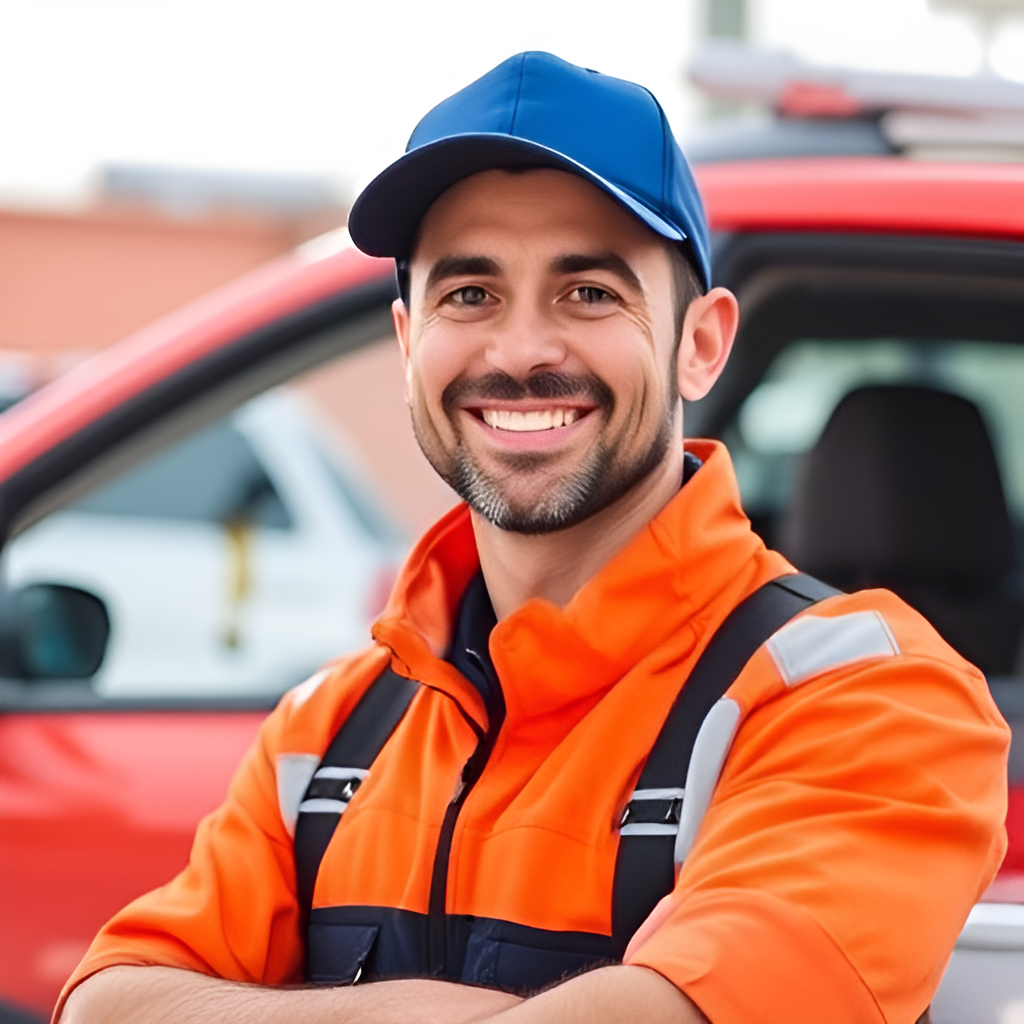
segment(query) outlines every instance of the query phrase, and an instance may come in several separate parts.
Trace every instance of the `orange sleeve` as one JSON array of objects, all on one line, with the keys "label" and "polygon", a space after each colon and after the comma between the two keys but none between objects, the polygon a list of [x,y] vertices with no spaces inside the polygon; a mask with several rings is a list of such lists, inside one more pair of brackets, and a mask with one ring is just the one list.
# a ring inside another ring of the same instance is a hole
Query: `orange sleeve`
[{"label": "orange sleeve", "polygon": [[321,754],[346,714],[380,669],[381,656],[371,651],[355,657],[288,693],[266,721],[233,778],[224,804],[199,823],[187,867],[167,884],[133,901],[102,928],[62,992],[52,1018],[56,1022],[69,994],[80,983],[100,970],[117,965],[159,965],[191,970],[236,981],[275,985],[300,982],[304,952],[299,926],[292,838],[281,816],[277,793],[276,758],[282,751]]},{"label": "orange sleeve", "polygon": [[[997,870],[1005,849],[1006,765],[1009,735],[980,674],[939,643],[915,615],[886,609],[904,655],[834,669],[790,690],[774,683],[774,697],[753,710],[741,725],[711,806],[673,892],[658,907],[631,943],[626,962],[655,969],[687,993],[715,1024],[915,1021],[931,1000],[966,916]],[[749,667],[765,676],[774,670],[763,648]]]}]

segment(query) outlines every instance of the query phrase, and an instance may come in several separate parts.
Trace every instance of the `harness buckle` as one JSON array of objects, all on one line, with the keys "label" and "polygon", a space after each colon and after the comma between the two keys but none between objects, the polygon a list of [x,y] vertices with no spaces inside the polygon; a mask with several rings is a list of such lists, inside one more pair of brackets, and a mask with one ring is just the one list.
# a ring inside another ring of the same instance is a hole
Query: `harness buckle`
[{"label": "harness buckle", "polygon": [[630,829],[626,834],[667,834],[678,830],[685,793],[684,788],[660,788],[658,789],[639,789],[634,791],[622,814],[619,824],[620,833],[624,828]]},{"label": "harness buckle", "polygon": [[325,766],[316,771],[309,785],[304,799],[299,808],[300,813],[343,813],[368,773],[365,769]]}]

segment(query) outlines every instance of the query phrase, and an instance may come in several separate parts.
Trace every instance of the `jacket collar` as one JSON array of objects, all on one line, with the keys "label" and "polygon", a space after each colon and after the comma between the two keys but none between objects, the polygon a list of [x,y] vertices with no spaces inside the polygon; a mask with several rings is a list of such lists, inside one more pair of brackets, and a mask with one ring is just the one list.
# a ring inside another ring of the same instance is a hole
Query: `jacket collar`
[{"label": "jacket collar", "polygon": [[[506,700],[507,720],[551,714],[566,705],[597,698],[640,661],[673,637],[677,657],[684,657],[711,623],[708,611],[725,586],[757,573],[756,556],[765,549],[743,512],[729,454],[720,442],[687,440],[687,447],[705,464],[656,517],[575,594],[564,608],[533,598],[497,625],[491,634],[490,651]],[[468,507],[460,505],[443,517],[414,547],[399,577],[386,610],[373,629],[374,638],[392,649],[399,671],[450,694],[481,724],[486,717],[479,694],[443,657],[449,645],[459,599],[479,565]]]}]

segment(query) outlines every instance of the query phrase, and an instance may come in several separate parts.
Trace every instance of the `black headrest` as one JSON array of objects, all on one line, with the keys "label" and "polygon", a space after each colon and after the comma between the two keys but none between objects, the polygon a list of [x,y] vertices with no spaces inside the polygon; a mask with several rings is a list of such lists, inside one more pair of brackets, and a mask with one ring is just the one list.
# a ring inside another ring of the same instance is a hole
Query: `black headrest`
[{"label": "black headrest", "polygon": [[1013,567],[1013,542],[1011,526],[991,441],[977,406],[963,397],[923,387],[875,386],[852,391],[840,401],[815,448],[807,455],[781,529],[782,550],[802,570],[844,587],[921,582],[985,585],[995,582]]}]

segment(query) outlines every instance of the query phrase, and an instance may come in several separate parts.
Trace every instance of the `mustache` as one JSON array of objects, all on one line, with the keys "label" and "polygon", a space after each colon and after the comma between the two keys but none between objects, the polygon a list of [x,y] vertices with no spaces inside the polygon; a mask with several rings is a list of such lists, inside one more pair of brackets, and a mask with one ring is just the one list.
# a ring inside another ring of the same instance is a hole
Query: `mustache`
[{"label": "mustache", "polygon": [[441,401],[446,411],[458,406],[480,401],[493,400],[550,399],[569,398],[586,401],[609,410],[614,404],[613,392],[605,383],[592,374],[567,374],[548,370],[536,372],[522,381],[499,370],[474,379],[458,377],[443,390]]}]

